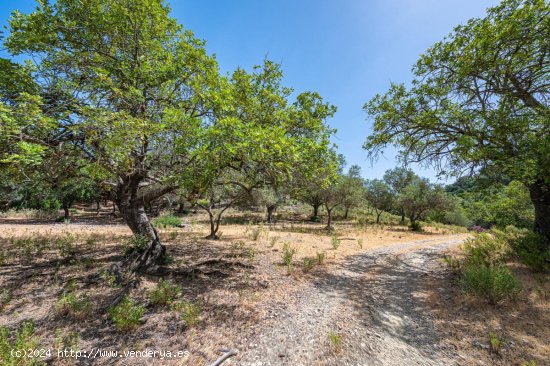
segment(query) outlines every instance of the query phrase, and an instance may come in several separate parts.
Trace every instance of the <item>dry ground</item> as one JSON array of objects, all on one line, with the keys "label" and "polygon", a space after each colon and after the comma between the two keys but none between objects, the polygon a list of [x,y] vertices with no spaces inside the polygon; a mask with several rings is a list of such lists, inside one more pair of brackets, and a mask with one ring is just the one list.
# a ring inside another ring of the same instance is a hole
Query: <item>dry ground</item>
[{"label": "dry ground", "polygon": [[[240,353],[230,363],[248,362],[246,356],[252,354],[259,334],[288,321],[284,318],[308,301],[308,291],[322,279],[350,269],[346,267],[362,258],[385,248],[392,248],[384,260],[385,265],[399,265],[399,259],[424,248],[461,239],[464,235],[451,234],[448,229],[433,228],[424,233],[413,233],[400,226],[369,225],[362,227],[348,223],[338,223],[335,235],[341,245],[335,250],[333,246],[333,238],[323,230],[323,225],[304,222],[298,217],[269,225],[247,223],[250,219],[259,221],[261,217],[245,216],[234,213],[221,228],[221,241],[203,240],[208,231],[203,215],[191,215],[185,219],[186,228],[159,230],[172,260],[170,267],[180,269],[197,268],[197,264],[208,259],[220,259],[243,264],[243,266],[229,266],[222,264],[202,265],[198,267],[210,275],[174,276],[169,279],[183,288],[182,298],[201,306],[200,322],[194,327],[186,327],[179,314],[168,308],[149,306],[147,295],[160,278],[145,277],[131,293],[130,297],[147,306],[142,324],[135,332],[118,333],[106,314],[109,304],[120,288],[113,286],[108,277],[96,277],[97,273],[122,259],[122,245],[130,236],[130,231],[118,221],[100,217],[81,217],[69,225],[21,219],[0,219],[0,292],[10,295],[0,311],[0,324],[16,330],[26,320],[34,320],[35,338],[42,347],[55,348],[57,334],[67,335],[73,332],[79,334],[78,348],[85,351],[94,348],[119,351],[151,349],[189,352],[187,357],[163,360],[136,358],[80,360],[79,364],[121,364],[204,365],[219,357],[219,349],[236,348]],[[441,321],[452,322],[457,315],[477,320],[468,313],[442,310],[449,306],[460,306],[456,302],[463,298],[447,278],[448,272],[441,264],[439,258],[429,256],[430,266],[442,272],[435,277],[421,282],[427,301],[422,301]],[[93,313],[79,320],[58,313],[55,304],[72,279],[76,282],[77,294],[90,297],[94,307]],[[473,357],[490,365],[494,357],[487,350],[472,345],[469,340],[455,341],[453,337],[462,338],[472,328],[456,326],[450,331],[442,327],[450,345],[457,347],[461,354],[472,352],[485,353],[484,357]],[[44,238],[51,241],[68,237],[76,244],[76,253],[64,253],[62,244],[39,252],[13,240],[24,238]],[[344,340],[341,353],[330,353],[322,364],[339,364],[357,345]],[[282,263],[282,251],[285,242],[297,250],[292,275]],[[327,252],[325,263],[306,273],[303,267],[303,257],[313,257],[322,252]],[[537,341],[527,340],[537,351],[527,352],[529,356],[540,361],[545,355],[543,340]],[[380,277],[376,266],[356,266],[366,281]],[[548,308],[537,308],[541,321],[547,319]],[[346,328],[345,320],[334,317],[334,325]],[[323,346],[330,352],[327,335],[322,334]],[[49,363],[59,364],[68,362],[54,357]],[[324,296],[331,297],[330,287],[325,287]],[[313,319],[320,315],[314,312],[306,314]],[[524,345],[519,340],[516,345],[522,350]],[[387,294],[371,301],[382,301]],[[363,299],[369,299],[370,293],[366,293]]]}]

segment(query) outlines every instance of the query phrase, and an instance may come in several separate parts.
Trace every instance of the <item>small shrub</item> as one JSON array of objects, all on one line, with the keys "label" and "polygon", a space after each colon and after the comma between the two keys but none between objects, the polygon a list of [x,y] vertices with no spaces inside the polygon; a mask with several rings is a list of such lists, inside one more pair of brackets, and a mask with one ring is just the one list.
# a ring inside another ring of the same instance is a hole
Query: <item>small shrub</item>
[{"label": "small shrub", "polygon": [[202,310],[199,304],[195,304],[189,301],[181,301],[173,304],[172,309],[179,313],[186,326],[190,328],[195,326],[199,323]]},{"label": "small shrub", "polygon": [[145,310],[143,306],[137,304],[132,300],[126,297],[121,301],[117,305],[110,308],[108,313],[110,318],[114,323],[118,330],[124,332],[128,332],[138,327],[140,323]]},{"label": "small shrub", "polygon": [[337,250],[339,247],[341,243],[341,242],[337,237],[336,235],[332,235],[331,238],[332,249]]},{"label": "small shrub", "polygon": [[167,305],[171,303],[179,296],[180,296],[182,291],[180,286],[177,285],[163,279],[161,279],[153,290],[150,291],[148,296],[151,304],[159,306],[163,306]]},{"label": "small shrub", "polygon": [[248,249],[248,258],[251,260],[253,260],[255,256],[255,249],[251,247],[251,248]]},{"label": "small shrub", "polygon": [[75,243],[76,239],[74,235],[70,233],[66,233],[65,235],[57,237],[55,240],[55,245],[58,250],[60,254],[63,258],[75,256],[77,252]]},{"label": "small shrub", "polygon": [[171,240],[175,240],[178,236],[178,232],[174,231],[171,231],[169,234],[170,241]]},{"label": "small shrub", "polygon": [[149,243],[149,239],[145,236],[136,234],[130,237],[123,245],[124,251],[126,255],[137,254],[143,253],[147,248]]},{"label": "small shrub", "polygon": [[250,236],[252,240],[257,241],[259,240],[264,233],[265,230],[262,224],[260,224],[260,225],[252,229],[251,232]]},{"label": "small shrub", "polygon": [[310,257],[304,257],[303,260],[303,268],[304,272],[308,272],[314,267],[315,263],[315,259],[314,259]]},{"label": "small shrub", "polygon": [[181,219],[178,217],[171,215],[166,215],[154,219],[153,221],[153,225],[160,228],[180,227],[181,225]]},{"label": "small shrub", "polygon": [[321,218],[318,216],[311,216],[310,221],[313,222],[317,223],[321,222]]},{"label": "small shrub", "polygon": [[[548,271],[550,268],[550,250],[543,245],[541,237],[537,234],[526,230],[523,233],[514,237],[510,240],[510,244],[521,261],[532,270],[540,273]],[[510,231],[510,228],[506,229]]]},{"label": "small shrub", "polygon": [[466,292],[486,300],[491,304],[494,305],[507,298],[511,298],[518,294],[521,289],[519,282],[513,274],[508,268],[500,266],[496,267],[489,267],[483,264],[468,264],[465,268],[463,273],[462,284]]},{"label": "small shrub", "polygon": [[6,327],[0,327],[0,358],[3,366],[17,366],[21,365],[30,366],[40,366],[47,364],[38,358],[17,356],[19,354],[25,355],[30,350],[34,350],[40,347],[35,339],[34,334],[34,325],[33,321],[23,322],[21,330],[15,332],[12,336]]},{"label": "small shrub", "polygon": [[283,244],[283,261],[284,263],[287,267],[288,273],[291,273],[292,271],[293,258],[297,251],[294,247],[293,249],[288,242],[287,242]]},{"label": "small shrub", "polygon": [[268,246],[273,247],[274,247],[277,242],[279,239],[279,237],[275,236],[273,237],[271,237],[270,241],[270,245]]},{"label": "small shrub", "polygon": [[360,249],[363,249],[363,245],[364,241],[362,238],[358,238],[360,239],[357,239],[358,247],[359,245]]},{"label": "small shrub", "polygon": [[326,251],[322,251],[324,252],[316,252],[317,260],[318,265],[322,265],[324,263],[326,256]]},{"label": "small shrub", "polygon": [[463,246],[464,251],[466,255],[466,262],[474,264],[482,264],[486,266],[493,266],[501,263],[510,258],[512,253],[512,249],[507,240],[503,232],[498,231],[494,231],[490,233],[482,233],[475,236],[474,238],[466,240]]},{"label": "small shrub", "polygon": [[64,335],[60,329],[56,329],[55,334],[54,343],[56,350],[71,350],[75,352],[78,351],[78,345],[80,338],[79,334],[75,332],[70,331]]},{"label": "small shrub", "polygon": [[421,225],[420,222],[416,221],[412,222],[411,223],[409,226],[410,230],[416,232],[421,232],[423,230]]},{"label": "small shrub", "polygon": [[489,335],[489,342],[491,351],[497,354],[501,352],[500,351],[502,347],[502,340],[498,337],[496,333],[492,332],[490,332]]},{"label": "small shrub", "polygon": [[449,267],[452,271],[453,273],[458,274],[461,272],[461,261],[456,258],[448,255],[444,257],[443,260]]},{"label": "small shrub", "polygon": [[56,304],[56,309],[58,313],[62,316],[66,316],[68,315],[78,319],[83,319],[93,311],[93,305],[87,297],[78,297],[73,289],[68,292],[61,295]]},{"label": "small shrub", "polygon": [[102,270],[100,273],[100,277],[105,283],[108,287],[118,287],[117,283],[117,279],[115,275],[115,274],[108,272],[110,271]]},{"label": "small shrub", "polygon": [[12,294],[10,290],[6,288],[5,288],[0,291],[0,311],[10,302],[12,298]]},{"label": "small shrub", "polygon": [[329,332],[328,337],[330,343],[333,348],[336,352],[339,352],[341,350],[342,342],[342,335],[339,334],[334,332]]}]

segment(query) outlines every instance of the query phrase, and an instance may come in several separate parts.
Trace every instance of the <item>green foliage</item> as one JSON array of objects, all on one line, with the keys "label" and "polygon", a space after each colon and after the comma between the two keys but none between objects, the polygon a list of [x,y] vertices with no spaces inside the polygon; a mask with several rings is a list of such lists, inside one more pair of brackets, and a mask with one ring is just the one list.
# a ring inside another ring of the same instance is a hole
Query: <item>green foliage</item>
[{"label": "green foliage", "polygon": [[446,255],[443,259],[444,263],[446,263],[453,272],[453,273],[457,274],[461,273],[462,265],[460,261],[456,258]]},{"label": "green foliage", "polygon": [[490,233],[484,233],[476,234],[474,238],[467,239],[463,245],[463,249],[466,255],[466,260],[468,263],[481,264],[488,266],[492,266],[501,264],[510,258],[513,252],[511,247],[506,237],[506,233],[496,230]]},{"label": "green foliage", "polygon": [[182,291],[181,287],[168,281],[161,279],[155,288],[149,292],[148,297],[151,304],[159,306],[163,306],[171,304],[175,299],[181,295]]},{"label": "green foliage", "polygon": [[75,287],[71,287],[69,291],[61,295],[56,304],[56,309],[58,313],[62,316],[70,316],[80,320],[84,319],[91,314],[93,310],[93,306],[90,300],[86,297],[79,297],[76,293]]},{"label": "green foliage", "polygon": [[172,309],[180,314],[181,317],[186,326],[189,328],[196,326],[199,322],[202,311],[200,305],[200,304],[187,301],[180,301],[176,302],[172,305]]},{"label": "green foliage", "polygon": [[283,262],[287,267],[287,268],[289,275],[292,271],[293,260],[294,256],[297,252],[296,248],[291,247],[290,243],[286,242],[283,245],[283,251],[282,256]]},{"label": "green foliage", "polygon": [[[547,272],[550,268],[550,249],[543,245],[543,241],[540,235],[527,230],[521,230],[518,235],[517,235],[510,240],[510,244],[520,260],[532,270],[536,272]],[[512,230],[508,226],[507,231]]]},{"label": "green foliage", "polygon": [[495,305],[507,298],[515,297],[521,291],[521,286],[519,282],[510,270],[506,267],[501,266],[489,267],[484,264],[476,263],[470,263],[465,266],[463,274],[462,283],[463,287],[466,292],[487,300],[491,304]]},{"label": "green foliage", "polygon": [[340,239],[334,234],[331,237],[331,243],[333,250],[337,250],[339,247],[341,243]]},{"label": "green foliage", "polygon": [[330,333],[329,331],[328,337],[331,347],[337,352],[339,352],[341,349],[343,339],[341,334],[336,333],[331,331]]},{"label": "green foliage", "polygon": [[39,348],[38,342],[35,340],[34,331],[34,325],[32,321],[27,322],[23,322],[21,329],[13,334],[10,334],[9,330],[5,327],[0,327],[0,357],[3,366],[41,366],[47,364],[39,359],[39,357],[28,357],[18,356],[19,353],[24,356],[26,351],[33,350]]},{"label": "green foliage", "polygon": [[303,260],[303,268],[304,272],[309,272],[315,265],[315,259],[310,257],[304,257]]},{"label": "green foliage", "polygon": [[499,354],[501,350],[503,342],[498,336],[495,332],[490,332],[489,335],[489,342],[491,351],[497,354]]},{"label": "green foliage", "polygon": [[363,238],[359,238],[358,240],[357,238],[357,243],[360,249],[364,249],[363,248],[364,239]]},{"label": "green foliage", "polygon": [[255,241],[258,241],[265,233],[265,229],[263,225],[261,224],[258,226],[253,228],[250,234],[250,238]]},{"label": "green foliage", "polygon": [[318,265],[322,265],[324,263],[326,256],[326,251],[321,251],[323,252],[318,252],[316,253],[317,263]]},{"label": "green foliage", "polygon": [[122,332],[128,332],[135,329],[139,326],[140,322],[145,310],[143,306],[137,304],[132,300],[127,297],[125,297],[116,305],[110,308],[108,312],[110,318],[113,322],[118,330]]},{"label": "green foliage", "polygon": [[378,179],[366,181],[365,186],[365,190],[364,192],[366,201],[376,210],[377,214],[377,224],[379,221],[380,215],[382,211],[390,211],[394,203],[395,196],[390,190],[390,186],[383,181]]},{"label": "green foliage", "polygon": [[143,253],[147,248],[149,243],[149,239],[145,236],[137,234],[130,236],[126,241],[123,246],[124,252],[127,255]]},{"label": "green foliage", "polygon": [[413,221],[409,226],[410,230],[416,232],[421,232],[423,230],[420,222],[416,221]]},{"label": "green foliage", "polygon": [[153,219],[153,223],[155,226],[163,228],[178,227],[181,225],[181,219],[178,217],[171,215],[166,215]]},{"label": "green foliage", "polygon": [[79,334],[75,332],[70,331],[64,335],[60,329],[56,329],[55,334],[54,343],[56,350],[72,350],[76,352],[78,349],[78,345],[80,338]]}]

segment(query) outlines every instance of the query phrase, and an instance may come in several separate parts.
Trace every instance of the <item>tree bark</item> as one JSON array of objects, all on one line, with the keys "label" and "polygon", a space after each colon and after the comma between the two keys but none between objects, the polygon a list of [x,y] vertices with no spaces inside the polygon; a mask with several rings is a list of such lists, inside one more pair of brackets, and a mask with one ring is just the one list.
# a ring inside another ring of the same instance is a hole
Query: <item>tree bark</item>
[{"label": "tree bark", "polygon": [[210,229],[210,234],[205,238],[211,240],[216,240],[220,238],[217,236],[217,232],[219,227],[220,217],[222,216],[218,216],[218,220],[215,219],[215,215],[211,209],[207,209],[208,215],[209,213]]},{"label": "tree bark", "polygon": [[405,212],[404,208],[401,208],[401,224],[404,224],[405,222]]},{"label": "tree bark", "polygon": [[273,214],[275,211],[276,210],[276,206],[274,205],[269,205],[271,206],[267,206],[267,223],[273,223]]},{"label": "tree bark", "polygon": [[378,211],[377,209],[376,213],[377,217],[376,220],[376,224],[379,224],[380,222],[380,217],[382,213],[382,211]]},{"label": "tree bark", "polygon": [[541,179],[539,179],[529,186],[530,197],[535,209],[535,216],[534,231],[542,236],[545,245],[550,247],[550,186]]},{"label": "tree bark", "polygon": [[334,208],[328,208],[330,207],[326,206],[327,216],[327,224],[326,228],[328,231],[332,231],[333,230],[332,223],[332,209]]},{"label": "tree bark", "polygon": [[70,217],[69,204],[65,203],[63,203],[64,216],[64,220],[66,221],[70,220]]},{"label": "tree bark", "polygon": [[314,204],[312,205],[313,207],[313,211],[312,220],[316,220],[318,216],[318,212],[319,210],[320,204]]},{"label": "tree bark", "polygon": [[349,207],[345,207],[345,210],[344,219],[348,220],[346,219],[348,219]]},{"label": "tree bark", "polygon": [[143,272],[154,271],[164,258],[166,253],[166,247],[161,244],[159,235],[151,223],[146,213],[144,199],[138,195],[138,188],[141,180],[139,176],[128,176],[119,185],[117,190],[118,208],[125,222],[129,227],[134,235],[139,235],[147,239],[147,245],[145,250],[139,253],[134,253],[128,264],[131,271],[138,272]]}]

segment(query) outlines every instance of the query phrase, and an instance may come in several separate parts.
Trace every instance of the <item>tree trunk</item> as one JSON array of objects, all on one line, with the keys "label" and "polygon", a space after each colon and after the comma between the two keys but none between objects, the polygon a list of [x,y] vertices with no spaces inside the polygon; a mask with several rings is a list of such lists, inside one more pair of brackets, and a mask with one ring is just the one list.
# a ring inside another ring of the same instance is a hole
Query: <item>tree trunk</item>
[{"label": "tree trunk", "polygon": [[177,213],[179,214],[183,214],[184,212],[185,207],[184,202],[180,202],[178,208]]},{"label": "tree trunk", "polygon": [[99,197],[97,200],[96,198],[96,216],[99,216],[100,212],[101,205],[101,201]]},{"label": "tree trunk", "polygon": [[138,187],[141,179],[139,177],[129,176],[120,183],[118,189],[118,208],[125,222],[129,227],[134,235],[139,235],[147,239],[147,244],[146,249],[138,253],[134,253],[129,265],[131,271],[139,272],[154,271],[155,267],[164,260],[166,250],[165,246],[161,244],[159,235],[151,223],[146,213],[145,208],[144,200],[138,196]]},{"label": "tree trunk", "polygon": [[349,207],[345,207],[345,211],[344,218],[346,220],[348,219]]},{"label": "tree trunk", "polygon": [[401,208],[401,224],[403,225],[405,222],[405,212],[404,208]]},{"label": "tree trunk", "polygon": [[318,216],[318,212],[319,210],[320,204],[313,204],[313,214],[311,218],[313,222],[314,221],[317,220]]},{"label": "tree trunk", "polygon": [[270,205],[272,206],[267,206],[267,223],[273,223],[273,213],[275,212],[276,206],[274,205]]},{"label": "tree trunk", "polygon": [[66,221],[70,220],[70,217],[69,204],[65,203],[63,203],[64,216],[64,220]]},{"label": "tree trunk", "polygon": [[379,224],[380,222],[380,217],[382,213],[382,211],[378,211],[377,209],[376,213],[377,217],[376,220],[376,224]]},{"label": "tree trunk", "polygon": [[328,209],[330,208],[326,207],[327,215],[327,224],[326,228],[328,231],[332,231],[333,230],[332,223],[332,208]]},{"label": "tree trunk", "polygon": [[534,231],[541,235],[546,246],[550,246],[550,186],[541,179],[539,179],[529,186],[530,197],[535,209],[535,216]]},{"label": "tree trunk", "polygon": [[219,227],[219,220],[216,220],[213,211],[209,208],[207,211],[209,215],[210,227],[210,234],[204,238],[211,240],[218,240],[219,238],[216,234],[218,230]]}]

